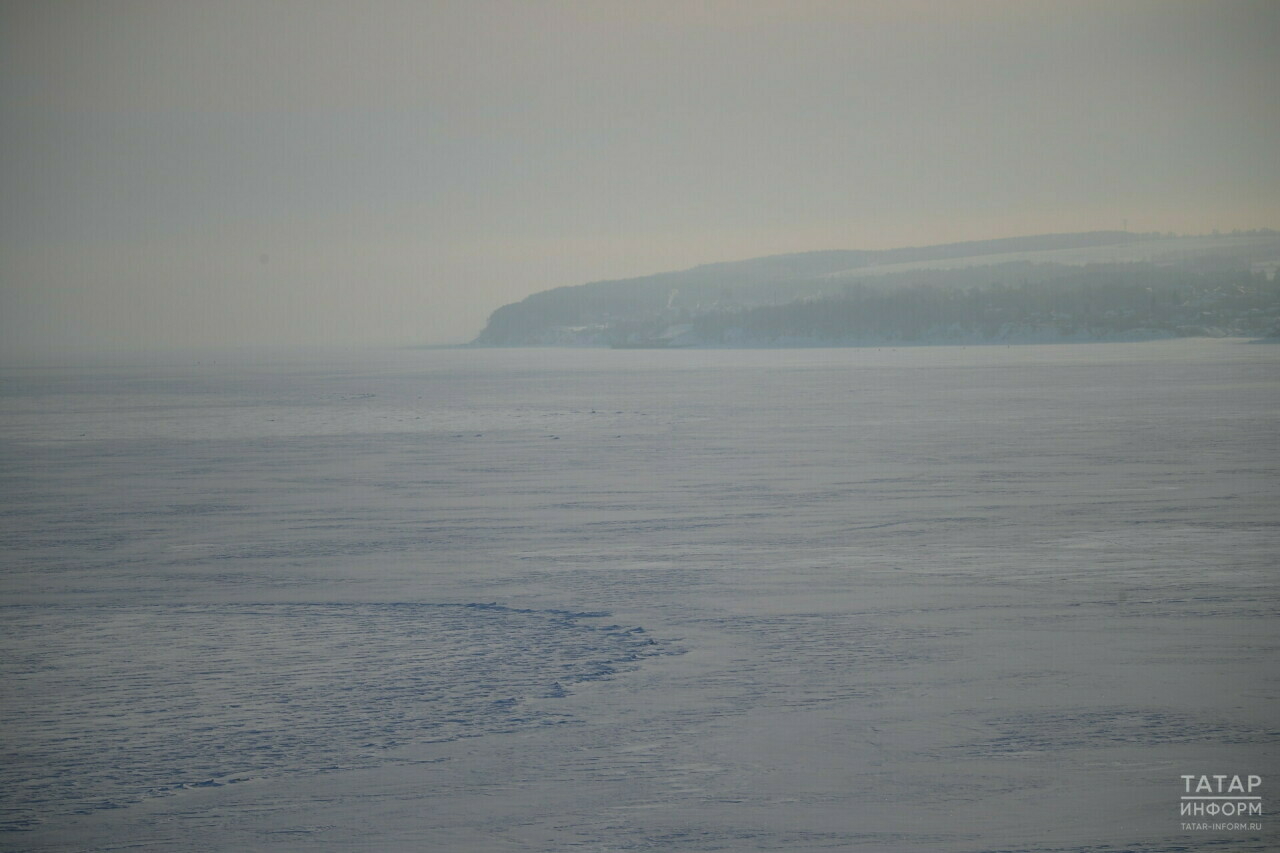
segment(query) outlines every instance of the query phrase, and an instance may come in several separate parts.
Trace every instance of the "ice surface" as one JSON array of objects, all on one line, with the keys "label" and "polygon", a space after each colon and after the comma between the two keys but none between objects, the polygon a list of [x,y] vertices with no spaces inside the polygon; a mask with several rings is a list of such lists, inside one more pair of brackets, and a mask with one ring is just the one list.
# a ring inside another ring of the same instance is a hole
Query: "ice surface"
[{"label": "ice surface", "polygon": [[1280,542],[1280,349],[1231,341],[1186,340],[1137,344],[786,351],[409,351],[299,357],[233,354],[0,371],[0,498],[4,850],[318,850],[1214,850],[1276,847],[1276,824],[1264,813],[1261,831],[1182,831],[1180,773],[1250,773],[1277,780],[1277,546]]},{"label": "ice surface", "polygon": [[384,763],[386,750],[405,742],[427,743],[569,722],[568,715],[531,705],[530,699],[561,697],[577,683],[607,677],[661,650],[644,632],[584,624],[590,614],[510,609],[493,605],[351,604],[218,605],[16,606],[0,610],[7,647],[15,652],[0,664],[0,679],[12,693],[0,722],[9,744],[0,782],[8,806],[7,825],[11,829],[192,787],[220,786],[266,775],[301,775]]}]

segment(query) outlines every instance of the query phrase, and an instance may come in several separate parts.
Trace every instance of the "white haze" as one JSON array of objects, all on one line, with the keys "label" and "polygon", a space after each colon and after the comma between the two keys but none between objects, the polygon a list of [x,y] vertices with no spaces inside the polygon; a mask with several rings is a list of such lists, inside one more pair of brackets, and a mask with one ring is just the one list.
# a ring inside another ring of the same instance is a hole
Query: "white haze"
[{"label": "white haze", "polygon": [[1123,228],[1191,233],[1280,224],[1279,112],[1268,82],[1276,79],[1280,6],[1267,2],[623,3],[10,2],[0,7],[0,353],[178,345],[459,342],[474,336],[494,307],[549,287],[788,251],[913,245],[1034,233]]}]

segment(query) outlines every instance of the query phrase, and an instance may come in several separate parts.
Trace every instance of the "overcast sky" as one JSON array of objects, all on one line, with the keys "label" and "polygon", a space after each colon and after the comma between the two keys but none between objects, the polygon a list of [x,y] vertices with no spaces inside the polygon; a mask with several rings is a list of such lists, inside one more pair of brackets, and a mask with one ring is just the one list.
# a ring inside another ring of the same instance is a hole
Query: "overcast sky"
[{"label": "overcast sky", "polygon": [[892,247],[1037,233],[1107,229],[1192,232],[1280,226],[1280,2],[1029,2],[592,1],[588,2],[272,2],[35,0],[0,4],[0,352],[9,356],[38,347],[165,346],[264,343],[456,343],[474,337],[493,308],[549,287],[791,251]]}]

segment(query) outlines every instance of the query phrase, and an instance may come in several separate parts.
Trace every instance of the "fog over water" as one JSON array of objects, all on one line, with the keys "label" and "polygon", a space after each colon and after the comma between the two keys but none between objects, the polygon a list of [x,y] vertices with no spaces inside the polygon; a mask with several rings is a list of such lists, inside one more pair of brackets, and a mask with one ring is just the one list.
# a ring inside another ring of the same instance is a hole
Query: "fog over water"
[{"label": "fog over water", "polygon": [[[1280,232],[1279,4],[1266,0],[709,0],[5,1],[0,18],[0,851],[775,851],[1099,853],[1278,849],[1280,653]],[[1222,792],[1188,782],[1217,775],[1251,787]]]}]

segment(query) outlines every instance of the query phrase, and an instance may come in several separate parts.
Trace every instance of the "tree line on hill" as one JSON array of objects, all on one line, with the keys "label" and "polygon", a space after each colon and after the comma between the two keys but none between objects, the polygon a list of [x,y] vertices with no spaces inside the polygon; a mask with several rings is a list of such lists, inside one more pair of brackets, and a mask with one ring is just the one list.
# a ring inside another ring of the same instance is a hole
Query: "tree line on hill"
[{"label": "tree line on hill", "polygon": [[592,332],[597,341],[614,344],[646,339],[694,345],[773,345],[789,343],[927,342],[934,340],[1001,340],[1035,332],[1066,338],[1101,339],[1135,333],[1150,335],[1280,335],[1280,283],[1276,276],[1237,268],[1171,267],[1147,263],[1076,266],[1017,263],[999,266],[956,270],[924,270],[846,283],[840,293],[769,305],[714,307],[704,310],[674,309],[652,316],[607,324]]}]

